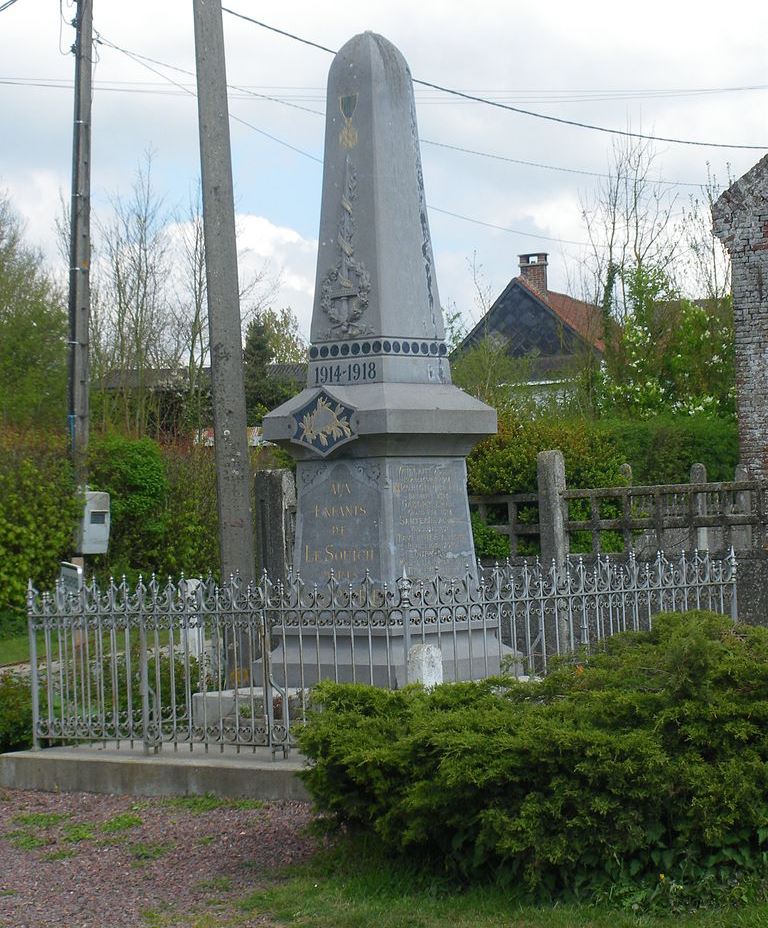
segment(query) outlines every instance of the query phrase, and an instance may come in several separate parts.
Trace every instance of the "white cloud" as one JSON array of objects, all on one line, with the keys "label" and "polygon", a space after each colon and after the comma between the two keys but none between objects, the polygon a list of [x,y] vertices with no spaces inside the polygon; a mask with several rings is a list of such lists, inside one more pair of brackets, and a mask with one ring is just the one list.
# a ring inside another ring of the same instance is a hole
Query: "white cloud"
[{"label": "white cloud", "polygon": [[308,337],[310,327],[317,251],[317,240],[304,239],[296,229],[276,225],[265,217],[251,214],[238,214],[236,221],[239,256],[238,260],[241,276],[262,272],[266,268],[269,276],[276,280],[278,288],[272,301],[277,307],[290,306],[296,315],[303,334]]}]

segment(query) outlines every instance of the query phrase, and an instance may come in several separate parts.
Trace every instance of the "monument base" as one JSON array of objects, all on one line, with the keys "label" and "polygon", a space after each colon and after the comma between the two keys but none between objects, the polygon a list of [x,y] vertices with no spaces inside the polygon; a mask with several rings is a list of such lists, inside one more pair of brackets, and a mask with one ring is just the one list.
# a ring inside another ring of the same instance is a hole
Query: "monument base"
[{"label": "monument base", "polygon": [[[302,690],[328,679],[343,683],[360,683],[395,689],[414,682],[408,678],[407,666],[409,649],[415,644],[429,644],[441,650],[443,682],[478,680],[504,672],[523,674],[522,656],[499,640],[496,628],[461,629],[453,630],[448,626],[441,632],[412,633],[408,638],[401,628],[372,627],[368,628],[294,628],[274,629],[280,637],[278,646],[270,654],[271,679],[280,689]],[[260,660],[253,663],[253,679],[261,679],[264,664]]]}]

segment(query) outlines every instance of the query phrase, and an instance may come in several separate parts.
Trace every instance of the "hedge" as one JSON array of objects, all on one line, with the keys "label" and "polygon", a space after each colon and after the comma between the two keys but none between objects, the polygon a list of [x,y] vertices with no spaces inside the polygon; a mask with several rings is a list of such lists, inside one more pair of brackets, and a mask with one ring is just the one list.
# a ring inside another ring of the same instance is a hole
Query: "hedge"
[{"label": "hedge", "polygon": [[48,436],[5,432],[0,435],[0,611],[24,609],[27,584],[29,577],[41,588],[51,587],[58,570],[60,560],[70,555],[78,506],[74,493],[74,482],[64,443]]},{"label": "hedge", "polygon": [[624,462],[632,465],[634,484],[687,483],[692,463],[704,463],[710,481],[732,480],[738,459],[738,438],[736,421],[729,419],[691,418],[644,420],[520,420],[509,417],[500,421],[498,434],[485,440],[475,447],[468,457],[469,492],[481,495],[507,494],[536,491],[536,457],[539,451],[558,448],[564,452],[567,484],[574,489],[620,485],[624,482],[619,469]]},{"label": "hedge", "polygon": [[354,684],[321,683],[315,691],[315,708],[298,737],[311,766],[302,776],[319,810],[345,829],[375,837],[388,852],[424,869],[444,873],[461,882],[496,880],[540,899],[609,897],[632,906],[660,901],[685,910],[713,901],[740,900],[765,889],[768,848],[768,629],[742,626],[711,612],[657,615],[652,633],[627,633],[607,640],[598,654],[574,657],[541,681],[518,682],[511,677],[439,686],[430,692],[416,686],[392,692]]}]

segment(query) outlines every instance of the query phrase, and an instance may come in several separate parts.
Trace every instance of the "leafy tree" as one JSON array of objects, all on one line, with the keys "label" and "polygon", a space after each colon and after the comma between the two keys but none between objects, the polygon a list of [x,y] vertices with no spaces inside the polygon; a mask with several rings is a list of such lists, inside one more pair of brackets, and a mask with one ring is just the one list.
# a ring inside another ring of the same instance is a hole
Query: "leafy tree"
[{"label": "leafy tree", "polygon": [[279,379],[269,372],[269,365],[275,363],[289,363],[303,361],[305,348],[298,330],[298,324],[292,311],[288,307],[278,311],[266,308],[258,312],[247,326],[243,360],[247,414],[250,421],[260,420],[266,412],[288,399],[295,391],[292,382]]},{"label": "leafy tree", "polygon": [[657,267],[638,265],[624,273],[623,282],[627,306],[623,327],[614,329],[609,339],[605,366],[597,392],[597,403],[599,411],[646,417],[664,412],[690,414],[729,415],[733,413],[735,388],[733,331],[730,301],[725,299],[696,302],[681,298],[665,273]]},{"label": "leafy tree", "polygon": [[6,194],[0,194],[0,418],[4,425],[27,427],[32,425],[64,427],[67,401],[67,315],[63,294],[43,268],[41,254],[24,242],[22,226]]}]

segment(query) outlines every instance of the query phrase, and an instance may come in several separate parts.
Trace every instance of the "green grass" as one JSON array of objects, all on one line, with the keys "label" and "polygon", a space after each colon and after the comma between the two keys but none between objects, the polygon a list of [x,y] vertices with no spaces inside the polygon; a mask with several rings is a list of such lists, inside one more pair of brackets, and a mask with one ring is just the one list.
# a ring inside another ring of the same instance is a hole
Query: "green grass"
[{"label": "green grass", "polygon": [[511,890],[491,886],[477,887],[463,892],[449,885],[445,879],[419,876],[408,866],[385,862],[375,854],[350,846],[340,851],[321,852],[310,863],[285,872],[286,879],[272,883],[240,900],[237,907],[244,914],[270,917],[285,925],[300,928],[444,928],[447,924],[454,928],[764,928],[768,923],[768,904],[753,904],[737,908],[661,916],[639,915],[598,906],[569,904],[535,906],[523,904]]},{"label": "green grass", "polygon": [[253,810],[261,808],[263,804],[261,800],[243,799],[231,799],[219,797],[210,792],[200,796],[185,796],[169,798],[163,801],[164,805],[194,814],[201,814],[222,809],[247,810]]},{"label": "green grass", "polygon": [[163,904],[159,908],[145,910],[140,913],[142,924],[150,928],[163,928],[171,924],[173,906],[169,904]]},{"label": "green grass", "polygon": [[95,833],[92,825],[84,823],[72,823],[64,825],[62,832],[62,836],[64,840],[70,843],[79,843],[95,839]]},{"label": "green grass", "polygon": [[[5,639],[0,639],[0,666],[26,662],[29,660],[29,637],[25,635],[12,637]],[[42,638],[38,643],[38,651],[43,644]]]},{"label": "green grass", "polygon": [[13,823],[32,828],[36,827],[45,828],[53,827],[67,820],[72,816],[68,813],[30,813],[14,816]]},{"label": "green grass", "polygon": [[48,862],[53,862],[70,858],[76,855],[75,849],[60,849],[62,850],[55,851],[48,854],[44,855],[43,859]]},{"label": "green grass", "polygon": [[140,816],[132,813],[123,813],[103,822],[100,827],[102,832],[109,834],[117,833],[129,830],[133,828],[141,826],[143,822]]},{"label": "green grass", "polygon": [[6,832],[2,837],[7,840],[17,848],[21,850],[31,851],[48,845],[52,842],[46,837],[26,830],[15,830],[17,831]]},{"label": "green grass", "polygon": [[144,862],[158,859],[166,854],[173,848],[173,844],[168,842],[136,842],[131,846],[130,851],[132,858],[136,861]]}]

